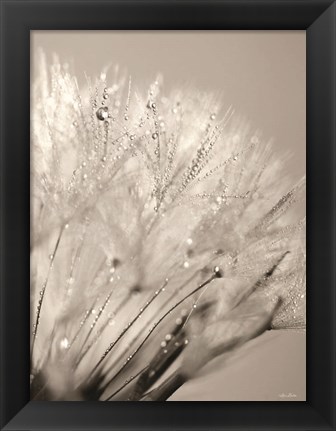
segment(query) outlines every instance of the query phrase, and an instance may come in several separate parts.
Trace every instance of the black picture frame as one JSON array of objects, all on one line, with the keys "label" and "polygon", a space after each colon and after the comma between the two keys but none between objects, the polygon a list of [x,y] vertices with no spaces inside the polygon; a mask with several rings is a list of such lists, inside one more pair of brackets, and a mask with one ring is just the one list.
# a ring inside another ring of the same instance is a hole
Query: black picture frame
[{"label": "black picture frame", "polygon": [[[1,0],[1,218],[1,430],[155,430],[205,430],[209,429],[238,430],[335,430],[335,212],[335,106],[336,6],[334,0],[157,0],[120,1],[94,0]],[[30,140],[29,121],[30,105],[30,30],[51,30],[164,29],[223,29],[306,30],[307,40],[307,276],[307,402],[217,402],[199,403],[191,402],[165,403],[33,402],[29,401],[29,308],[30,304],[29,263]]]}]

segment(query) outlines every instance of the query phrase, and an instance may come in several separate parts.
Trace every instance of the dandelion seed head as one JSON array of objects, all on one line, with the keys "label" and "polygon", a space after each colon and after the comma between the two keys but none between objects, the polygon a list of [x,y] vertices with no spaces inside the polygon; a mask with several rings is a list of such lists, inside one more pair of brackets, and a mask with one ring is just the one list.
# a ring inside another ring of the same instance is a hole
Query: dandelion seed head
[{"label": "dandelion seed head", "polygon": [[[164,359],[159,370],[154,369],[156,351],[168,358],[181,355],[188,379],[234,339],[242,344],[267,327],[305,327],[305,256],[302,236],[306,221],[298,216],[294,206],[305,197],[305,181],[293,182],[285,173],[284,160],[273,155],[271,147],[241,119],[236,119],[231,108],[222,109],[216,97],[196,91],[174,89],[171,94],[164,94],[161,78],[142,91],[134,91],[130,80],[118,74],[110,79],[104,71],[97,80],[88,78],[85,88],[79,89],[69,71],[65,73],[59,63],[49,69],[44,58],[40,70],[41,75],[33,87],[32,138],[34,152],[32,217],[34,225],[32,243],[32,302],[36,314],[32,326],[32,360],[34,374],[55,375],[45,381],[44,399],[67,399],[68,394],[86,399],[84,388],[95,387],[94,378],[99,372],[106,384],[102,392],[96,391],[93,399],[106,399],[125,383],[135,380],[135,386],[166,371]],[[149,363],[153,368],[146,373],[142,371]],[[59,366],[61,349],[64,370]],[[278,261],[290,249],[291,254]]]}]

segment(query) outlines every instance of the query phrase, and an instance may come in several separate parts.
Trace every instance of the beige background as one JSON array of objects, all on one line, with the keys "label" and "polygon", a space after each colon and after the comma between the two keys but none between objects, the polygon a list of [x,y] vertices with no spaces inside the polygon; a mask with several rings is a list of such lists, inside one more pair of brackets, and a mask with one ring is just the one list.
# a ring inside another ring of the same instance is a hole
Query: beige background
[{"label": "beige background", "polygon": [[[221,93],[224,107],[232,104],[237,112],[243,115],[256,127],[261,129],[267,139],[274,139],[275,152],[291,152],[293,156],[287,167],[295,180],[305,174],[305,158],[306,138],[305,134],[306,44],[306,34],[302,31],[164,31],[111,31],[105,32],[79,31],[36,31],[31,34],[32,59],[37,47],[42,47],[51,60],[52,53],[57,53],[62,61],[70,63],[81,83],[84,83],[84,71],[89,75],[98,75],[104,66],[117,63],[131,75],[135,86],[147,85],[160,71],[164,76],[165,86],[168,90],[174,86],[187,85],[211,92]],[[305,369],[305,333],[296,331],[271,331],[254,341],[247,347],[246,354],[233,358],[221,372],[212,372],[187,384],[173,396],[173,400],[266,400],[297,401],[305,399],[306,380]],[[33,76],[37,64],[32,61]]]}]

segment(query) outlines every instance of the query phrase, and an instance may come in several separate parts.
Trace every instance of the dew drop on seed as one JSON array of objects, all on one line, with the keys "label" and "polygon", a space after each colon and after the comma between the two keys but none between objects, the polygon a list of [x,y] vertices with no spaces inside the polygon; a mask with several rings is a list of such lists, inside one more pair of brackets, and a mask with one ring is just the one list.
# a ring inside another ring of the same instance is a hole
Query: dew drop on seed
[{"label": "dew drop on seed", "polygon": [[70,345],[69,341],[65,336],[60,342],[60,348],[64,350],[68,349]]},{"label": "dew drop on seed", "polygon": [[106,107],[101,107],[96,111],[96,115],[97,117],[100,121],[103,121],[108,118],[108,108]]}]

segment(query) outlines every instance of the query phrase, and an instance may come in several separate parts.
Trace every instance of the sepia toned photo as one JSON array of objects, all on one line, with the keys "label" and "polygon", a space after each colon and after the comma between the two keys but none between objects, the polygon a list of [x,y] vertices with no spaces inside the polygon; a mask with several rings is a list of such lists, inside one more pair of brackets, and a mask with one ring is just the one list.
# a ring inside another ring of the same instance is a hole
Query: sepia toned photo
[{"label": "sepia toned photo", "polygon": [[31,219],[30,265],[31,281],[30,395],[32,400],[71,401],[306,401],[306,37],[305,31],[32,31],[31,36],[31,139],[30,154],[31,182],[30,197]]}]

